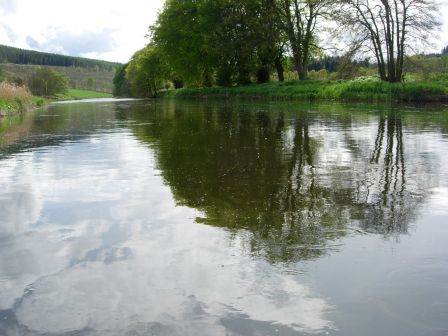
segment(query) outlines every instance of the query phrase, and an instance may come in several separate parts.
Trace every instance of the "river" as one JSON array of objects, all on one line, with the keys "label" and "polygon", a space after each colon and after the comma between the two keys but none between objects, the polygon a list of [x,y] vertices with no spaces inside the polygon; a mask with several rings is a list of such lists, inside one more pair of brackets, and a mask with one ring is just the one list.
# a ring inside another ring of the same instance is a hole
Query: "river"
[{"label": "river", "polygon": [[448,107],[394,107],[370,105],[206,101],[202,102],[164,101],[95,100],[51,105],[42,110],[0,121],[0,335],[117,335],[256,335],[425,336],[448,335]]}]

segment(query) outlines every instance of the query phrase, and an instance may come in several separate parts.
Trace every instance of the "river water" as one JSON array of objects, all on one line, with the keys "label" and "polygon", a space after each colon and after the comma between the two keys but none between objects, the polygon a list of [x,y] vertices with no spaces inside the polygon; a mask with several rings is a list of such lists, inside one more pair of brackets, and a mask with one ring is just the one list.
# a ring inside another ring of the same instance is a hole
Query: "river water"
[{"label": "river water", "polygon": [[46,109],[0,122],[0,335],[342,335],[388,335],[401,336],[448,335],[448,107],[396,107],[357,105],[242,102],[199,102],[98,100],[94,101],[51,105]]}]

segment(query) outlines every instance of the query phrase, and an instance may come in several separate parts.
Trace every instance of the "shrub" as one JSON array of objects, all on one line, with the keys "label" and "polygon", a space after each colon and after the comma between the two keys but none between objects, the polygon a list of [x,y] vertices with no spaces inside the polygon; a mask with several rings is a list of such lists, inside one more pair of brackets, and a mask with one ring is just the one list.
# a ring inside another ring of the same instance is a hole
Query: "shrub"
[{"label": "shrub", "polygon": [[3,83],[0,83],[0,98],[7,101],[16,101],[20,100],[24,102],[28,101],[31,97],[31,95],[26,88],[9,83],[5,82],[1,82]]},{"label": "shrub", "polygon": [[32,97],[30,93],[23,87],[18,86],[7,82],[0,82],[0,117],[12,112],[17,112],[25,110],[27,106],[31,104]]},{"label": "shrub", "polygon": [[55,96],[57,94],[63,94],[68,92],[68,78],[63,74],[53,70],[46,68],[41,68],[34,73],[30,78],[28,84],[29,88],[34,95],[49,97]]}]

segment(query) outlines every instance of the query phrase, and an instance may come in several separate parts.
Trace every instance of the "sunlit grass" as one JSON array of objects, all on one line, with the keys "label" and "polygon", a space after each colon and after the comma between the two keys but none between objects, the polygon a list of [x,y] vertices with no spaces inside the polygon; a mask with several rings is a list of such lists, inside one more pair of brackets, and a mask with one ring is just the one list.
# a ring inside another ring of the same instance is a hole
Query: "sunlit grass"
[{"label": "sunlit grass", "polygon": [[448,87],[444,81],[425,81],[390,84],[392,83],[383,82],[376,78],[372,77],[367,77],[345,81],[341,80],[337,81],[316,81],[318,80],[278,82],[262,84],[256,84],[226,88],[222,87],[202,88],[186,88],[178,90],[169,91],[165,93],[165,97],[184,98],[239,98],[281,100],[314,100],[318,99],[325,100],[356,101],[444,101],[448,100]]},{"label": "sunlit grass", "polygon": [[112,94],[108,93],[89,90],[77,89],[70,88],[67,94],[63,95],[58,95],[58,100],[72,100],[85,99],[106,98],[113,98]]}]

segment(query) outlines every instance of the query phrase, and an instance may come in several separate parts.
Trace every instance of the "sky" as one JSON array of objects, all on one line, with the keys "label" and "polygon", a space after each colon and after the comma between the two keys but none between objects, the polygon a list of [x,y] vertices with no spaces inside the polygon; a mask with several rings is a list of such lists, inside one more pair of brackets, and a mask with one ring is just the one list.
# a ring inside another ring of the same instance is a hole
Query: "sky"
[{"label": "sky", "polygon": [[21,48],[72,55],[125,63],[130,59],[134,52],[144,47],[148,40],[145,36],[148,31],[148,27],[155,22],[158,12],[162,7],[165,0],[78,0],[74,1],[60,0],[0,0],[0,44],[8,45]]},{"label": "sky", "polygon": [[[72,55],[125,63],[130,59],[134,52],[144,47],[148,40],[145,36],[148,31],[148,27],[155,22],[158,12],[162,7],[165,0],[78,0],[74,1],[62,0],[0,0],[0,43],[21,48]],[[448,0],[441,0],[441,14],[444,25],[431,50],[424,50],[428,52],[439,52],[443,46],[448,45]]]}]

